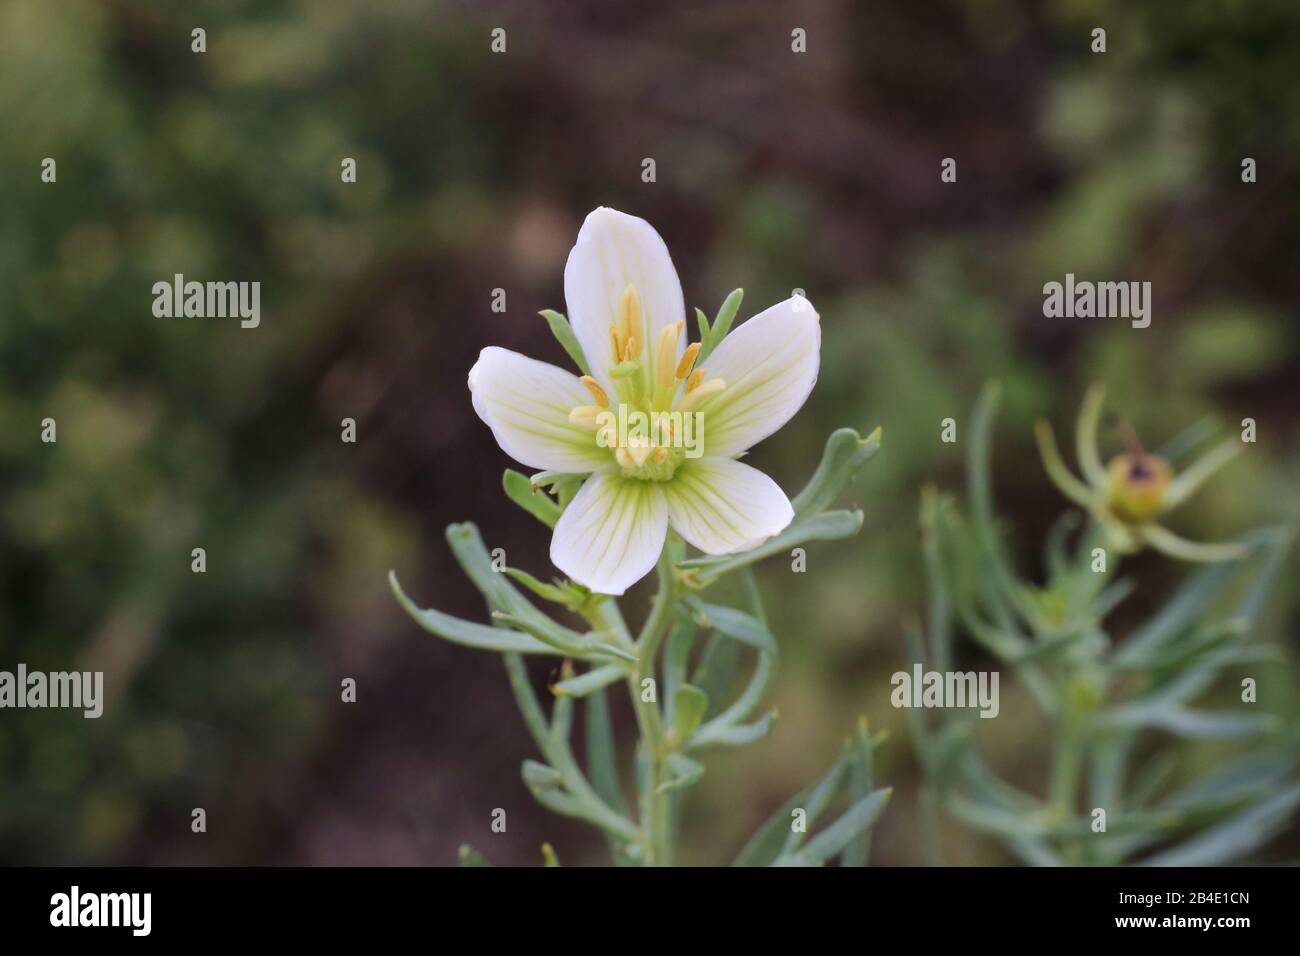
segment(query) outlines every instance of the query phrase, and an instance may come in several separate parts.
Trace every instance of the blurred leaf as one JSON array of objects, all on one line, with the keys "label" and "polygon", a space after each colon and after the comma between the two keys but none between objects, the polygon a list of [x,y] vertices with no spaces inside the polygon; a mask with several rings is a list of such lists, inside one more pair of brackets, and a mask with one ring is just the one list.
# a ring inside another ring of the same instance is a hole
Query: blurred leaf
[{"label": "blurred leaf", "polygon": [[586,697],[601,691],[609,685],[627,677],[628,669],[620,665],[611,664],[591,668],[579,675],[562,680],[551,687],[555,696],[576,697]]},{"label": "blurred leaf", "polygon": [[1300,803],[1300,784],[1293,785],[1260,801],[1251,807],[1175,847],[1142,861],[1145,866],[1218,866],[1240,859],[1262,846],[1286,825]]},{"label": "blurred leaf", "polygon": [[727,635],[716,631],[706,642],[701,658],[691,677],[691,683],[705,694],[712,708],[720,708],[727,698],[735,677],[739,654],[736,643]]},{"label": "blurred leaf", "polygon": [[701,722],[708,707],[709,700],[707,695],[700,689],[689,684],[684,684],[678,688],[674,696],[673,717],[673,728],[677,740],[681,742],[689,741],[692,735]]},{"label": "blurred leaf", "polygon": [[708,582],[726,573],[744,567],[769,556],[781,553],[788,554],[793,547],[814,540],[837,540],[853,536],[862,527],[863,515],[861,511],[830,511],[806,518],[797,518],[782,532],[756,548],[739,554],[722,557],[704,557],[691,559],[680,563],[679,567],[697,570],[701,579]]},{"label": "blurred leaf", "polygon": [[546,493],[535,487],[530,479],[521,473],[512,469],[505,469],[503,476],[503,487],[508,497],[526,511],[550,528],[554,528],[561,514],[561,509]]},{"label": "blurred leaf", "polygon": [[845,758],[842,754],[823,777],[814,785],[799,792],[784,804],[763,823],[751,838],[733,863],[732,866],[766,866],[772,863],[782,852],[793,833],[793,810],[803,807],[805,802],[815,791],[831,789],[837,783],[842,772]]},{"label": "blurred leaf", "polygon": [[704,329],[700,351],[696,361],[696,367],[700,367],[714,349],[718,346],[728,333],[743,299],[743,289],[736,289],[725,298],[713,322]]},{"label": "blurred leaf", "polygon": [[671,775],[659,785],[657,789],[659,793],[673,793],[684,789],[694,784],[701,778],[706,770],[702,764],[679,752],[669,753],[665,763]]},{"label": "blurred leaf", "polygon": [[[874,787],[874,750],[880,739],[872,740],[865,718],[860,721],[855,734],[855,753],[850,768],[849,799],[855,804],[869,796]],[[840,862],[842,866],[862,867],[868,864],[871,842],[871,828],[867,827],[845,848]]]},{"label": "blurred leaf", "polygon": [[580,344],[566,316],[555,311],[547,309],[539,312],[547,322],[554,336],[584,375],[590,375],[591,371]]},{"label": "blurred leaf", "polygon": [[432,609],[422,610],[409,599],[401,588],[394,572],[390,572],[389,578],[390,586],[400,605],[425,630],[452,642],[484,650],[544,654],[560,654],[560,650],[529,635],[499,627],[494,627],[465,621]]},{"label": "blurred leaf", "polygon": [[820,865],[841,851],[862,833],[869,832],[883,811],[892,793],[892,789],[887,788],[876,791],[851,806],[847,812],[828,827],[810,839],[804,847],[792,854],[783,855],[775,861],[774,865]]},{"label": "blurred leaf", "polygon": [[526,758],[522,765],[521,773],[524,783],[531,788],[552,789],[563,787],[563,776],[553,768],[545,764]]},{"label": "blurred leaf", "polygon": [[512,578],[526,587],[529,591],[546,600],[565,605],[570,605],[571,601],[569,593],[559,586],[542,582],[532,575],[520,569],[508,567],[504,571]]},{"label": "blurred leaf", "polygon": [[459,849],[458,856],[459,865],[463,867],[485,867],[490,865],[482,855],[473,847],[469,844],[462,844]]},{"label": "blurred leaf", "polygon": [[864,439],[852,428],[842,428],[835,431],[828,437],[821,460],[806,486],[792,502],[797,517],[817,514],[830,506],[853,480],[863,465],[875,455],[880,446],[882,429],[878,427]]},{"label": "blurred leaf", "polygon": [[715,725],[711,722],[698,729],[689,745],[692,750],[714,745],[729,746],[743,746],[754,742],[767,736],[776,717],[775,712],[770,712],[752,723],[737,725]]}]

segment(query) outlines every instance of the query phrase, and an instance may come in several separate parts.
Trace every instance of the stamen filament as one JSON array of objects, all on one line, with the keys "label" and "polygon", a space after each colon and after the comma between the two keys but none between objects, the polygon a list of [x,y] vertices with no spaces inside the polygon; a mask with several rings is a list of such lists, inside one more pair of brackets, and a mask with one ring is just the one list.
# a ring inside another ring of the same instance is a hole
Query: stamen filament
[{"label": "stamen filament", "polygon": [[726,386],[724,381],[718,377],[700,383],[694,388],[688,391],[677,406],[677,410],[685,413],[693,410],[709,398],[723,391]]},{"label": "stamen filament", "polygon": [[630,284],[625,287],[620,298],[617,320],[620,336],[625,343],[636,337],[644,338],[643,331],[643,318],[640,300],[636,288]]},{"label": "stamen filament", "polygon": [[678,343],[685,323],[679,319],[674,325],[663,328],[660,333],[656,351],[655,370],[657,385],[662,389],[670,389],[675,385],[675,376],[674,371],[674,360]]},{"label": "stamen filament", "polygon": [[592,395],[598,405],[603,408],[609,408],[609,402],[608,395],[602,387],[595,379],[590,376],[585,375],[580,378],[581,383],[585,386]]},{"label": "stamen filament", "polygon": [[585,405],[573,408],[568,415],[570,423],[595,430],[601,427],[601,417],[609,414],[607,407],[595,405]]}]

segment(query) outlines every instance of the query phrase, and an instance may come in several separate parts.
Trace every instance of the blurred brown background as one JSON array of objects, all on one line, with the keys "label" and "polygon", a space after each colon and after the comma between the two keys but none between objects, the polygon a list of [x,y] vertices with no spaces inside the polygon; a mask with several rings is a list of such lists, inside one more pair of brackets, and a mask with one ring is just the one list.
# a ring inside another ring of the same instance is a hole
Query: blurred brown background
[{"label": "blurred brown background", "polygon": [[[506,460],[472,410],[464,379],[480,348],[494,343],[566,365],[536,310],[563,307],[563,263],[585,213],[604,204],[647,218],[667,239],[690,306],[710,312],[738,285],[749,315],[802,287],[820,310],[825,335],[821,382],[802,414],[751,456],[792,494],[804,483],[831,428],[884,426],[884,446],[851,492],[867,521],[858,539],[809,548],[809,573],[791,584],[781,563],[761,570],[783,656],[774,735],[752,748],[709,755],[707,776],[687,802],[682,862],[729,861],[758,821],[828,765],[860,712],[894,733],[876,772],[898,790],[874,837],[876,863],[919,863],[915,762],[887,680],[904,662],[900,628],[923,604],[915,515],[922,483],[960,488],[962,447],[939,443],[940,419],[965,420],[981,382],[996,377],[1006,389],[995,462],[998,499],[1028,571],[1061,502],[1037,464],[1030,424],[1041,413],[1068,428],[1086,383],[1097,379],[1153,446],[1209,412],[1231,429],[1246,415],[1259,421],[1259,443],[1179,515],[1178,531],[1211,541],[1300,516],[1296,249],[1300,238],[1300,14],[1291,2],[651,3],[69,2],[6,0],[0,17],[0,563],[0,667],[105,669],[110,698],[101,721],[57,711],[0,713],[0,861],[27,863],[450,863],[465,840],[499,864],[535,863],[547,838],[566,864],[605,860],[600,836],[538,808],[519,780],[519,762],[533,754],[496,657],[437,642],[404,617],[385,586],[392,567],[418,602],[477,619],[484,609],[441,539],[449,521],[471,520],[519,566],[549,577],[546,530],[507,503],[498,485]],[[262,328],[245,332],[232,320],[153,318],[150,286],[174,275],[262,282]],[[1043,318],[1041,286],[1064,275],[1154,283],[1153,324]],[[1042,776],[1036,727],[993,720],[987,750],[1011,775]],[[1293,557],[1267,619],[1268,636],[1294,647],[1300,608]],[[1152,605],[1182,570],[1142,557],[1134,613]],[[951,829],[950,862],[1004,862],[998,847]],[[358,444],[339,442],[340,419],[358,420]],[[508,834],[490,834],[492,808],[508,809]],[[39,442],[43,417],[57,418],[58,444]],[[342,678],[358,679],[358,703],[339,702]],[[194,806],[208,810],[208,834],[189,832]],[[339,162],[357,158],[358,183],[340,183]],[[194,546],[207,548],[207,574],[189,572]],[[940,183],[942,158],[958,160],[958,182]],[[45,156],[58,159],[57,184],[38,178]],[[1095,26],[1107,28],[1108,53],[1089,51]],[[206,28],[208,53],[190,52],[192,28]],[[1244,156],[1258,161],[1259,182],[1240,182]],[[507,30],[507,53],[489,52],[492,28]],[[790,51],[793,28],[807,30],[807,54]],[[657,183],[640,181],[644,157],[656,159]],[[496,287],[508,291],[506,314],[489,309]],[[625,605],[636,618],[649,598],[634,591]]]}]

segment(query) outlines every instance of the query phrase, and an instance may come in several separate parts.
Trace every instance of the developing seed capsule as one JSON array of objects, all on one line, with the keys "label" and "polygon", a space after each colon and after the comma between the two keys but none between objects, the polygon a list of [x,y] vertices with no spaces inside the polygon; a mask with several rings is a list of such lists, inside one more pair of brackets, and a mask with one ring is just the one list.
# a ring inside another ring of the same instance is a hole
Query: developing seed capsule
[{"label": "developing seed capsule", "polygon": [[1139,524],[1152,520],[1160,511],[1166,490],[1172,476],[1172,470],[1167,462],[1157,456],[1143,453],[1120,455],[1111,460],[1107,468],[1107,503],[1111,512],[1128,523]]}]

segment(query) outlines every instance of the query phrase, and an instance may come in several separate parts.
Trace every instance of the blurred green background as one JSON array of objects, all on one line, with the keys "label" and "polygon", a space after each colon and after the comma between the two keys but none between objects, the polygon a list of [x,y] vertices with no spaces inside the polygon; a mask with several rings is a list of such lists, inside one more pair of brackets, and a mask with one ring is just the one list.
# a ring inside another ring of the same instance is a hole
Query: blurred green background
[{"label": "blurred green background", "polygon": [[[1260,440],[1176,518],[1177,531],[1215,541],[1260,524],[1300,520],[1300,269],[1300,12],[1290,0],[1245,2],[689,3],[192,2],[3,0],[0,24],[0,668],[104,669],[109,701],[98,722],[64,710],[0,712],[0,861],[23,863],[451,863],[466,840],[497,863],[535,863],[547,838],[567,864],[605,860],[600,835],[541,810],[519,781],[519,761],[533,754],[496,657],[437,642],[406,619],[386,589],[392,567],[418,602],[479,619],[483,603],[450,559],[441,531],[452,520],[474,520],[514,564],[548,577],[546,530],[507,503],[498,484],[507,460],[472,411],[464,379],[479,350],[492,343],[565,364],[537,309],[563,307],[563,263],[585,213],[604,204],[647,218],[667,239],[690,306],[712,313],[732,287],[746,288],[745,316],[804,288],[823,316],[822,380],[800,416],[751,455],[791,493],[803,485],[833,427],[884,428],[883,448],[851,492],[867,521],[858,539],[812,546],[802,578],[778,560],[760,569],[783,658],[774,735],[752,748],[709,755],[707,776],[687,802],[682,862],[725,862],[772,809],[829,765],[860,713],[892,732],[876,774],[897,790],[873,842],[876,863],[920,863],[916,765],[901,713],[889,707],[889,675],[904,665],[901,628],[924,604],[916,514],[923,483],[960,490],[963,427],[981,382],[1005,386],[995,460],[998,503],[1027,572],[1061,502],[1039,467],[1030,424],[1040,414],[1069,429],[1086,384],[1103,379],[1117,411],[1154,447],[1208,412],[1229,428],[1255,417]],[[1154,283],[1154,321],[1142,331],[1121,320],[1044,319],[1041,286],[1064,275]],[[262,282],[262,327],[244,331],[235,320],[154,318],[151,285],[180,271],[188,278]],[[1002,720],[981,728],[992,763],[1029,780],[1042,779],[1042,729]],[[1300,615],[1293,554],[1261,635],[1295,648]],[[1155,605],[1184,569],[1142,556],[1134,613]],[[952,863],[1006,862],[997,845],[951,827],[945,846]],[[1293,654],[1272,683],[1293,691],[1275,705],[1295,716]],[[939,442],[942,418],[957,419],[959,444]],[[190,833],[191,808],[207,809],[208,834]],[[358,159],[357,184],[339,182],[343,157]],[[359,442],[340,442],[341,418],[357,419]],[[190,550],[207,549],[207,574],[190,573]],[[508,809],[508,833],[489,832],[494,807]],[[1089,51],[1094,26],[1107,28],[1108,53]],[[958,182],[940,183],[942,158],[958,160]],[[339,701],[344,677],[358,680],[358,703]],[[44,417],[57,419],[58,444],[40,442]],[[207,29],[207,53],[190,52],[192,28]],[[40,182],[42,158],[57,159],[57,183]],[[507,30],[507,53],[489,51],[492,28]],[[1258,183],[1240,182],[1245,156],[1258,161]],[[791,53],[793,28],[807,30],[807,54]],[[508,312],[491,312],[492,289],[507,290]],[[638,589],[625,604],[637,619],[649,597]],[[657,183],[640,181],[644,157],[656,159]],[[1276,853],[1300,852],[1294,831]]]}]

